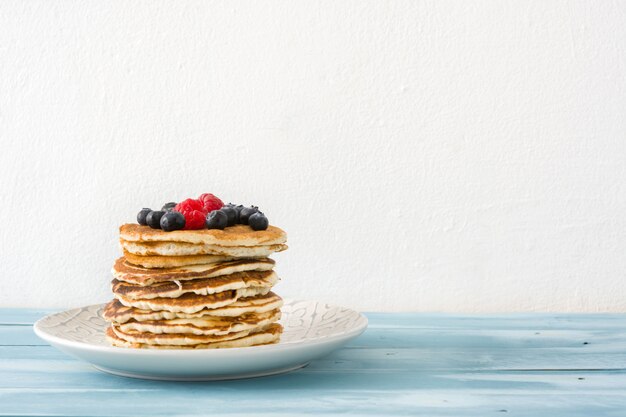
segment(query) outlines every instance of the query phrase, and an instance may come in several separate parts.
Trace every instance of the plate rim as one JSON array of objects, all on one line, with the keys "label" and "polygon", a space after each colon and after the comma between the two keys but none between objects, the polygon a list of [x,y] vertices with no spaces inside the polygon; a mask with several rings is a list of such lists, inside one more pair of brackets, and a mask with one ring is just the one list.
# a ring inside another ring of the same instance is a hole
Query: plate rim
[{"label": "plate rim", "polygon": [[37,320],[32,326],[34,332],[38,337],[52,345],[103,353],[118,355],[170,356],[191,355],[201,356],[208,355],[216,356],[221,355],[226,356],[244,351],[248,352],[252,349],[256,352],[283,350],[289,350],[329,343],[359,336],[367,329],[369,322],[367,316],[356,310],[329,303],[314,300],[302,299],[292,299],[286,298],[284,303],[301,302],[311,302],[352,311],[360,316],[359,325],[343,333],[329,336],[324,336],[310,340],[304,339],[283,344],[272,344],[256,346],[228,348],[222,349],[145,349],[95,345],[80,341],[74,341],[55,336],[40,328],[42,322],[50,317],[70,311],[83,309],[95,306],[102,306],[107,303],[92,304],[64,310],[46,315]]}]

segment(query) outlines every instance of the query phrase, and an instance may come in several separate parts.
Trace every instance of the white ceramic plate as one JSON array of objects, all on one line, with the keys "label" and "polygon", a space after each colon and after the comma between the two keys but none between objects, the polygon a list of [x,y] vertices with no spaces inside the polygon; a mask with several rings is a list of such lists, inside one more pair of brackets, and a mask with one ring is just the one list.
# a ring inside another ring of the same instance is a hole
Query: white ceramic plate
[{"label": "white ceramic plate", "polygon": [[282,373],[305,366],[312,360],[325,356],[361,334],[367,328],[367,319],[355,311],[346,308],[310,301],[286,301],[282,308],[283,316],[280,322],[284,327],[284,332],[278,344],[241,348],[185,350],[134,349],[113,347],[105,340],[104,332],[108,324],[102,317],[103,304],[74,309],[46,316],[35,323],[34,330],[37,335],[62,351],[92,364],[98,369],[113,374],[139,378],[173,380],[213,380],[247,378]]}]

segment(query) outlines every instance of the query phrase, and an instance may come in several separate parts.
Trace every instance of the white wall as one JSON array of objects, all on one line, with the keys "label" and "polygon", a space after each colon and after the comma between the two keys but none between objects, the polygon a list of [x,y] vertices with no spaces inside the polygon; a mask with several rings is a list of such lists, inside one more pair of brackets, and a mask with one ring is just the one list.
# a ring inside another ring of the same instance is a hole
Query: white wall
[{"label": "white wall", "polygon": [[290,235],[290,250],[275,257],[283,280],[276,292],[286,296],[322,299],[366,310],[473,311],[625,311],[626,299],[626,2],[582,1],[414,1],[102,2],[0,1],[0,175],[2,199],[0,306],[75,306],[109,300],[109,268],[118,255],[117,227],[142,208],[211,191],[228,201],[257,204]]}]

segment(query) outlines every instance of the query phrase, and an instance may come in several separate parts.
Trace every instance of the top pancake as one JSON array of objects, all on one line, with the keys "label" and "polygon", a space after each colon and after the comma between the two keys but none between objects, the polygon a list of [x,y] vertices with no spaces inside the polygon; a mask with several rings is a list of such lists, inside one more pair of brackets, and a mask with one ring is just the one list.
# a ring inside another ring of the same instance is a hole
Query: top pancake
[{"label": "top pancake", "polygon": [[247,225],[236,225],[227,227],[223,230],[216,229],[182,230],[167,232],[160,230],[137,224],[125,224],[120,227],[120,238],[126,241],[138,241],[142,242],[159,241],[182,242],[198,244],[206,244],[224,246],[249,246],[272,245],[285,243],[287,238],[286,234],[282,229],[270,225],[267,230],[256,231]]}]

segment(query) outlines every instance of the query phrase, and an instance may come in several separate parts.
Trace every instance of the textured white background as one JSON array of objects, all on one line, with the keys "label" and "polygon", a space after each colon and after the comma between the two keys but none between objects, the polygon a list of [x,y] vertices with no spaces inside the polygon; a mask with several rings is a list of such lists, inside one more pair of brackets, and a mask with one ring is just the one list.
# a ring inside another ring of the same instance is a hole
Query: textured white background
[{"label": "textured white background", "polygon": [[276,257],[283,281],[276,291],[285,296],[321,299],[367,310],[522,311],[624,311],[626,305],[626,2],[590,1],[412,1],[102,2],[0,1],[0,175],[2,199],[0,306],[75,306],[109,300],[109,268],[118,255],[117,225],[133,220],[138,209],[211,191],[227,201],[257,204],[290,235],[290,250]]}]

